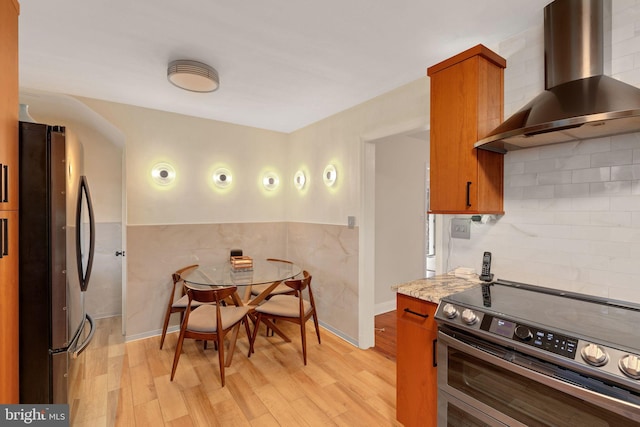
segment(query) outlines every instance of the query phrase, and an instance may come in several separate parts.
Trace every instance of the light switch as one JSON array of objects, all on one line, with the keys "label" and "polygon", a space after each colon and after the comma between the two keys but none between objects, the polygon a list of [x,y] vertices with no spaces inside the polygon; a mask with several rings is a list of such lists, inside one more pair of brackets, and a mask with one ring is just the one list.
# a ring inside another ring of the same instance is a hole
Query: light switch
[{"label": "light switch", "polygon": [[348,216],[348,228],[351,229],[355,228],[356,218],[355,216]]}]

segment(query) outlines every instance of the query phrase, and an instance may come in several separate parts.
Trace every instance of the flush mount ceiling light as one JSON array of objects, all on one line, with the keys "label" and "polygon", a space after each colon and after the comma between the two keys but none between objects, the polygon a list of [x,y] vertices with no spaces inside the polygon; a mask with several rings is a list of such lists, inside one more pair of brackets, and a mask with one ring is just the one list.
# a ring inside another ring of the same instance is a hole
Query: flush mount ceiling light
[{"label": "flush mount ceiling light", "polygon": [[267,172],[263,177],[263,186],[268,190],[273,190],[277,187],[279,183],[279,179],[278,177],[275,173],[271,172]]},{"label": "flush mount ceiling light", "polygon": [[335,166],[331,164],[330,164],[325,167],[325,168],[323,172],[323,178],[325,185],[329,186],[330,187],[334,185],[336,181],[337,177],[337,172]]},{"label": "flush mount ceiling light", "polygon": [[167,163],[159,163],[154,165],[151,171],[151,175],[154,181],[158,184],[163,185],[167,185],[171,183],[175,178],[176,173],[173,167]]},{"label": "flush mount ceiling light", "polygon": [[217,71],[212,67],[206,64],[200,62],[189,60],[175,60],[170,63],[167,70],[167,78],[173,85],[186,90],[196,92],[212,92],[219,88],[219,77]]},{"label": "flush mount ceiling light", "polygon": [[301,190],[305,185],[306,181],[306,177],[303,171],[299,170],[295,173],[294,178],[294,186],[299,190]]},{"label": "flush mount ceiling light", "polygon": [[232,176],[229,170],[224,168],[219,168],[213,173],[213,178],[215,185],[221,188],[226,188],[231,184],[232,180]]}]

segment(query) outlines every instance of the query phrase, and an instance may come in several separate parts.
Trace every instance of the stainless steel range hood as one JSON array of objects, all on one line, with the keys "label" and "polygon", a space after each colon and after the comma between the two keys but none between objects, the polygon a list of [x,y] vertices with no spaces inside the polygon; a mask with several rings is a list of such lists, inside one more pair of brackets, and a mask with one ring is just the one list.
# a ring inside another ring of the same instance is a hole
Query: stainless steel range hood
[{"label": "stainless steel range hood", "polygon": [[640,131],[640,89],[604,75],[610,73],[611,53],[611,0],[556,0],[544,8],[545,72],[545,91],[539,95],[495,129],[486,137],[475,144],[476,148],[504,153],[511,150],[583,139]]}]

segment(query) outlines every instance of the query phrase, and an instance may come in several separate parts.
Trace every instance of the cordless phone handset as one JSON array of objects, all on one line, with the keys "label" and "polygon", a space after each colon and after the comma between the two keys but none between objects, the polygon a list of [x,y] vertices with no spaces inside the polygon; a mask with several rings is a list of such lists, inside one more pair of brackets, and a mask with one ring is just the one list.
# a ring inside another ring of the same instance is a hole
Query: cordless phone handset
[{"label": "cordless phone handset", "polygon": [[480,280],[487,282],[489,282],[493,280],[494,275],[490,272],[491,266],[491,252],[484,252],[483,258],[482,269],[481,273]]}]

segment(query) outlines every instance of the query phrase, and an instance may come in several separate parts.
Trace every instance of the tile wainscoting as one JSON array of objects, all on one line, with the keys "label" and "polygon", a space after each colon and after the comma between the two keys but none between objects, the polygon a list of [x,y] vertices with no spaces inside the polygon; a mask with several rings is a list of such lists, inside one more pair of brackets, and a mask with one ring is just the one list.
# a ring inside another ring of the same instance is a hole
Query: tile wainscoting
[{"label": "tile wainscoting", "polygon": [[[276,257],[290,259],[313,274],[313,288],[321,323],[328,328],[344,338],[355,343],[358,335],[358,229],[349,229],[345,226],[305,223],[272,222],[268,223],[248,223],[127,226],[127,247],[126,340],[132,340],[160,334],[165,309],[171,286],[170,274],[178,268],[191,264],[217,263],[227,259],[230,248],[242,248],[245,254],[257,258]],[[177,328],[179,316],[174,316],[172,323],[173,329]]]}]

